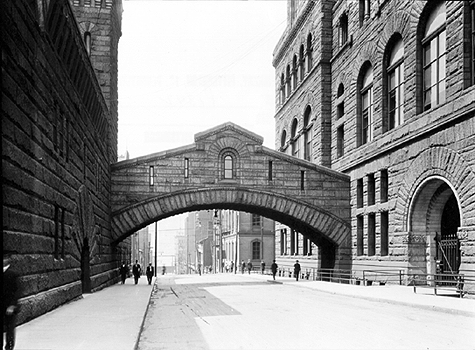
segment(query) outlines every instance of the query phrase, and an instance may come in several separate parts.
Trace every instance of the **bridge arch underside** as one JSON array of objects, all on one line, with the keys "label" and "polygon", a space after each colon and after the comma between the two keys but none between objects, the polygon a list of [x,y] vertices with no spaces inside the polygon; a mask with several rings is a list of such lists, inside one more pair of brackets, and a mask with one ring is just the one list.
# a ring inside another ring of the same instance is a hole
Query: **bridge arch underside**
[{"label": "bridge arch underside", "polygon": [[140,229],[152,223],[169,217],[187,212],[216,209],[227,209],[258,214],[286,225],[296,230],[309,239],[319,247],[320,255],[320,266],[326,268],[351,268],[351,231],[349,222],[317,206],[281,195],[237,187],[235,188],[226,187],[212,189],[206,188],[181,191],[169,194],[156,196],[123,208],[112,214],[112,231],[115,237],[115,242],[118,243]]}]

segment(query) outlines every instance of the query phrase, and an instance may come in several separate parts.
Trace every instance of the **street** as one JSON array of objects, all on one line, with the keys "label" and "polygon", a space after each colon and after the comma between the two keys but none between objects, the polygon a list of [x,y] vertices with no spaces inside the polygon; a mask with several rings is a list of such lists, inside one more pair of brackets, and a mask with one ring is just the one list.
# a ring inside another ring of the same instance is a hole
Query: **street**
[{"label": "street", "polygon": [[337,295],[300,287],[309,282],[289,283],[273,283],[263,276],[257,279],[246,275],[221,274],[197,276],[159,276],[154,288],[138,345],[139,350],[164,349],[475,349],[475,319],[469,316]]}]

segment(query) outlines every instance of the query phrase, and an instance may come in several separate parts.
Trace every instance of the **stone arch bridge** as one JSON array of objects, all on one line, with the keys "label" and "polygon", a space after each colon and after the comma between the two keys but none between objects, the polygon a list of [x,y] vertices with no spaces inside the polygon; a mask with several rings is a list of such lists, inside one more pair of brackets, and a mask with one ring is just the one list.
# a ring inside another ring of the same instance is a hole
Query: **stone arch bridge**
[{"label": "stone arch bridge", "polygon": [[212,209],[231,209],[259,214],[293,228],[307,237],[319,247],[321,267],[350,268],[351,260],[350,197],[350,180],[348,176],[332,170],[264,147],[262,137],[232,123],[226,123],[197,134],[193,144],[170,150],[119,162],[112,165],[112,230],[115,241],[119,242],[138,230],[156,221],[185,212]]}]

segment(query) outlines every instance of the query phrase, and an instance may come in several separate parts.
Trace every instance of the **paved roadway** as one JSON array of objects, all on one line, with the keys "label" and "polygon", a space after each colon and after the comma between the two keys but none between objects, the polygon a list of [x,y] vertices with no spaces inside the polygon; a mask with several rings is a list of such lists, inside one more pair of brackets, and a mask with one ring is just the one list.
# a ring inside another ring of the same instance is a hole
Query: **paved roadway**
[{"label": "paved roadway", "polygon": [[310,288],[313,282],[275,283],[268,281],[268,276],[222,274],[197,276],[160,276],[155,284],[137,347],[138,350],[167,349],[352,349],[475,349],[475,318],[473,313],[455,312],[380,301],[334,294]]}]

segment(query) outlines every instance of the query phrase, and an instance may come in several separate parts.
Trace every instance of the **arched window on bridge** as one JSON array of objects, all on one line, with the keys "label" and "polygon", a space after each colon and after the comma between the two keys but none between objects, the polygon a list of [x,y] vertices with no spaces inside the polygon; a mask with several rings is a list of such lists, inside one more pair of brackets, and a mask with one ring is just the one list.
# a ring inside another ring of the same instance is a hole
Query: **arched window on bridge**
[{"label": "arched window on bridge", "polygon": [[238,153],[235,149],[231,148],[226,148],[221,151],[219,155],[219,166],[220,178],[224,180],[229,180],[238,178],[237,177],[238,161]]},{"label": "arched window on bridge", "polygon": [[227,179],[232,179],[233,177],[233,159],[231,155],[226,155],[224,158],[224,178]]}]

